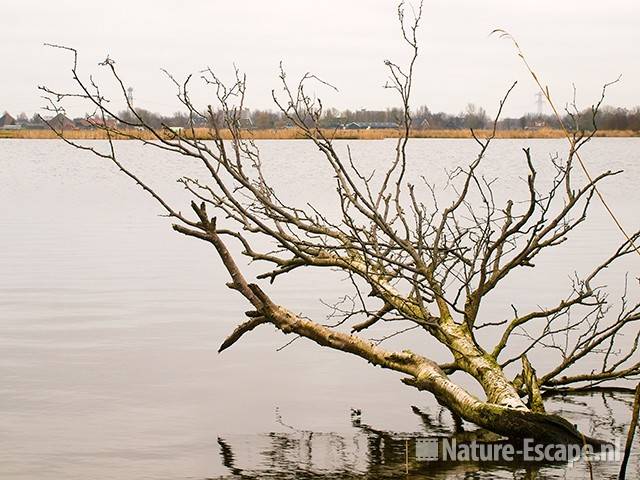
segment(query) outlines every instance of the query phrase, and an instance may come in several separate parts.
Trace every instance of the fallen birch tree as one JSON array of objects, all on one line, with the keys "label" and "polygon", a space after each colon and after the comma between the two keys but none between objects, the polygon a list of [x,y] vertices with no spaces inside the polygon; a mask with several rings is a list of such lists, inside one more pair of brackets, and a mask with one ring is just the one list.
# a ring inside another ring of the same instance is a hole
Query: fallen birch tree
[{"label": "fallen birch tree", "polygon": [[[160,204],[176,232],[212,245],[230,277],[228,287],[244,297],[250,307],[246,318],[221,344],[220,351],[228,349],[254,329],[269,325],[288,335],[296,335],[322,347],[362,358],[367,363],[398,372],[406,385],[431,394],[457,418],[513,439],[532,437],[538,441],[583,443],[586,439],[569,421],[544,411],[544,396],[552,392],[599,388],[616,380],[637,378],[640,373],[637,351],[640,304],[625,300],[615,314],[604,291],[596,282],[602,271],[634,251],[640,232],[636,232],[583,277],[576,277],[568,294],[547,307],[513,314],[509,319],[483,318],[482,305],[488,295],[519,269],[532,268],[540,253],[559,246],[586,220],[597,186],[618,172],[603,172],[582,184],[573,178],[573,156],[594,134],[575,130],[566,160],[554,159],[555,177],[549,182],[540,182],[529,148],[521,151],[527,175],[519,198],[497,205],[490,184],[478,173],[494,137],[498,118],[511,89],[500,103],[492,135],[483,139],[474,137],[479,149],[476,157],[449,176],[452,200],[443,205],[428,180],[407,177],[409,131],[411,127],[410,99],[418,50],[417,34],[421,10],[407,20],[402,4],[398,10],[402,36],[411,54],[407,67],[386,60],[389,77],[388,87],[397,92],[402,109],[401,136],[384,172],[364,172],[349,155],[339,154],[329,132],[319,127],[323,104],[308,93],[308,83],[322,81],[308,73],[293,87],[281,69],[281,92],[272,96],[281,113],[313,143],[331,170],[341,214],[339,221],[330,220],[318,206],[286,204],[263,175],[259,149],[242,125],[246,80],[238,71],[232,84],[225,84],[208,68],[200,77],[213,92],[218,104],[199,109],[189,96],[190,76],[183,84],[173,80],[180,100],[190,117],[190,129],[152,128],[128,100],[125,85],[110,58],[103,62],[127,104],[127,115],[117,114],[94,80],[79,75],[76,50],[65,47],[73,56],[72,74],[76,89],[68,93],[42,86],[56,112],[67,99],[86,101],[95,111],[90,121],[108,134],[108,151],[66,138],[64,130],[57,133],[69,144],[110,161]],[[277,278],[304,268],[340,270],[353,279],[349,296],[354,300],[336,327],[324,326],[320,319],[307,319],[278,302]],[[156,192],[146,180],[135,175],[116,153],[115,137],[136,140],[158,149],[202,163],[208,178],[181,177],[179,181],[192,195],[191,214],[184,213]],[[424,337],[424,351],[391,351],[365,338],[367,330],[384,321],[410,322],[404,333]],[[538,372],[529,360],[533,351],[547,348],[561,351],[561,361],[549,371]],[[269,266],[256,278],[248,278],[228,247],[231,242],[240,245],[243,257]],[[471,377],[482,387],[483,397],[474,396],[450,377],[455,371]],[[430,341],[445,346],[451,358],[440,360],[429,357]],[[482,347],[476,336],[481,329],[494,330],[495,344]],[[210,141],[196,140],[195,125],[203,120],[209,125]],[[624,352],[618,348],[619,337],[630,332],[636,338]],[[505,373],[507,365],[521,364],[521,372],[512,378]],[[597,371],[580,367],[595,357],[602,365]],[[515,336],[536,324],[538,335]],[[149,132],[154,140],[138,139],[136,131]],[[507,346],[515,346],[517,354],[506,357]],[[223,140],[222,130],[231,134],[231,140]],[[258,248],[267,238],[271,248]],[[593,109],[594,122],[602,99]]]}]

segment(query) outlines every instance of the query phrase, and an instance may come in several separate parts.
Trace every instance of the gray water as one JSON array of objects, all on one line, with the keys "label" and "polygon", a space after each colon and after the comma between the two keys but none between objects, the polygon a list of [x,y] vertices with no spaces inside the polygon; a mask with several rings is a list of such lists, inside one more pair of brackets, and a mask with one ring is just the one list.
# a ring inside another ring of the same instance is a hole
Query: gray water
[{"label": "gray water", "polygon": [[[224,285],[227,278],[212,248],[174,233],[157,205],[110,164],[57,141],[2,140],[0,152],[0,479],[185,479],[240,475],[246,478],[394,478],[404,475],[404,438],[450,431],[450,419],[429,396],[402,385],[397,374],[372,368],[360,360],[300,340],[276,353],[289,339],[267,326],[256,330],[220,356],[216,348],[242,318],[247,305]],[[592,222],[582,227],[571,243],[540,259],[538,268],[516,273],[482,310],[486,322],[509,317],[512,302],[522,309],[551,303],[570,288],[568,277],[575,270],[583,273],[622,241],[600,206],[594,202]],[[301,141],[260,141],[267,177],[281,190],[283,199],[303,205],[306,201],[334,213],[332,176],[315,149]],[[625,169],[625,174],[609,180],[602,189],[629,230],[639,227],[640,139],[596,139],[583,151],[592,171]],[[624,438],[632,399],[620,393],[550,400],[547,409],[564,415],[590,434],[613,441]],[[319,300],[336,301],[349,287],[342,276],[329,272],[302,272],[265,287],[276,301],[319,320],[329,312]],[[122,141],[117,146],[122,159],[186,212],[188,199],[175,180],[182,173],[201,174],[195,162]],[[525,172],[521,146],[531,146],[538,169],[549,172],[549,153],[565,151],[561,140],[496,140],[487,162],[486,175],[500,177],[499,197],[518,193]],[[567,465],[460,465],[445,469],[413,464],[411,478],[588,478],[585,464]],[[477,147],[469,140],[415,140],[411,145],[410,179],[424,175],[439,188],[445,187],[444,170],[471,161]],[[382,169],[393,153],[393,141],[350,142],[356,162],[367,168]],[[444,361],[443,351],[426,338],[396,337],[385,344],[389,349],[409,347]],[[638,277],[639,259],[630,257],[603,278],[617,292],[625,270]],[[558,361],[545,352],[530,358],[541,373]],[[610,478],[618,469],[617,463],[594,464],[596,478]],[[410,406],[417,405],[434,420],[427,429]],[[637,453],[631,461],[629,478],[636,478],[640,471]],[[261,271],[259,264],[245,267],[247,275]],[[362,409],[362,418],[351,418],[351,408]],[[385,326],[370,333],[371,338],[385,334]]]}]

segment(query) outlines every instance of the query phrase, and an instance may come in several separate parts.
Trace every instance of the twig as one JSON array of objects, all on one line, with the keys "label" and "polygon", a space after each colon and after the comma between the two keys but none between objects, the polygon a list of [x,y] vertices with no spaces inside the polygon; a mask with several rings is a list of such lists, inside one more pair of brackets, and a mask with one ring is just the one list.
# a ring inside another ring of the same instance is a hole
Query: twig
[{"label": "twig", "polygon": [[623,460],[621,464],[618,480],[625,480],[626,476],[626,469],[628,461],[630,457],[633,442],[640,412],[640,382],[636,388],[632,418],[627,437],[626,442]]},{"label": "twig", "polygon": [[[550,92],[548,87],[543,87],[541,82],[533,69],[528,62],[524,53],[514,37],[507,32],[501,29],[496,29],[491,33],[498,33],[501,38],[507,38],[512,41],[518,53],[526,68],[533,78],[552,110],[560,127],[571,146],[571,148],[581,167],[585,175],[589,181],[593,181],[592,176],[577,150],[575,141],[573,140],[554,103],[551,98]],[[602,194],[598,187],[594,187],[594,190],[603,205],[618,228],[636,252],[640,255],[640,249],[633,241],[630,235],[623,226]],[[617,79],[604,85],[599,106],[604,98],[604,94],[607,87],[619,81],[620,77]],[[594,114],[594,125],[595,123],[595,112]],[[597,111],[597,106],[594,110]]]}]

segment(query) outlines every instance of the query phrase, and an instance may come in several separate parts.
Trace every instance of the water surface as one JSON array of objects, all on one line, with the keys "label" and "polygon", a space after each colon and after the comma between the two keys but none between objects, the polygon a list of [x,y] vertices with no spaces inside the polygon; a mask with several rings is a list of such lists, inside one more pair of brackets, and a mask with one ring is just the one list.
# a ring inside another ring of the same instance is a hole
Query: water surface
[{"label": "water surface", "polygon": [[[428,396],[400,384],[397,374],[369,367],[359,359],[323,349],[301,340],[278,352],[274,351],[289,340],[268,326],[256,330],[223,355],[215,353],[221,341],[241,321],[247,304],[224,286],[227,277],[211,247],[173,232],[157,205],[110,164],[55,141],[2,140],[0,148],[0,475],[4,479],[183,479],[240,475],[257,478],[329,478],[344,477],[395,478],[404,471],[404,437],[450,430],[449,416]],[[621,242],[599,205],[594,205],[593,222],[582,227],[571,244],[540,259],[538,271],[520,272],[486,304],[482,317],[488,321],[509,317],[512,302],[522,309],[556,301],[558,292],[568,292],[570,273],[584,270]],[[336,211],[331,174],[314,148],[301,141],[260,141],[267,177],[281,190],[283,198],[303,205],[308,200],[330,213]],[[624,169],[626,174],[611,180],[602,188],[625,225],[638,228],[640,139],[595,139],[583,155],[593,171]],[[592,434],[612,440],[625,434],[630,412],[629,397],[598,395],[550,401],[548,409],[562,414]],[[328,311],[318,300],[335,301],[349,285],[340,275],[329,272],[302,272],[266,288],[276,300],[312,318],[322,318]],[[520,190],[525,173],[521,146],[531,146],[538,169],[549,174],[549,154],[565,149],[561,140],[496,140],[486,166],[486,175],[501,177],[499,197],[511,196]],[[123,160],[187,212],[187,196],[174,181],[180,173],[202,174],[196,163],[122,141],[117,145]],[[424,175],[441,188],[446,182],[443,171],[469,161],[477,150],[471,140],[413,140],[410,178]],[[434,473],[415,465],[414,478],[535,478],[586,478],[585,465],[555,466],[464,465]],[[393,141],[350,142],[357,163],[381,170],[393,154]],[[389,349],[410,347],[442,359],[442,349],[424,337],[398,337],[387,343]],[[630,257],[621,268],[607,273],[606,281],[619,290],[623,271],[638,275],[639,260]],[[551,355],[537,355],[531,359],[542,373],[556,361]],[[429,428],[410,409],[415,404],[434,418]],[[607,478],[617,470],[617,465],[595,465],[597,475]],[[362,409],[362,418],[354,422],[350,409]],[[629,471],[639,473],[637,453]],[[247,275],[261,270],[258,265],[246,266]],[[385,325],[369,335],[384,335]]]}]

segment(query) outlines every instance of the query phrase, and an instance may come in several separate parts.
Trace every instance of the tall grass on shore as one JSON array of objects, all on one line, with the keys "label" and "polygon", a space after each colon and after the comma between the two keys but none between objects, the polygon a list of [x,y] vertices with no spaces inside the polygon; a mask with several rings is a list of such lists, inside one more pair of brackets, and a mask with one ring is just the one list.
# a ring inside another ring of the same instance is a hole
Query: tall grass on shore
[{"label": "tall grass on shore", "polygon": [[[356,129],[352,130],[325,130],[324,132],[329,138],[349,140],[379,140],[387,138],[398,138],[403,133],[393,129]],[[534,130],[502,130],[496,132],[496,138],[518,139],[539,138],[564,138],[565,134],[562,130],[545,128]],[[299,129],[285,129],[246,130],[242,132],[246,138],[283,140],[304,139],[304,133]],[[0,138],[35,139],[53,139],[58,138],[55,132],[47,129],[31,130],[0,130]],[[410,134],[411,138],[473,138],[470,130],[430,130],[412,130]],[[107,132],[99,129],[64,131],[64,137],[71,139],[107,139]],[[112,139],[136,139],[153,140],[153,136],[149,132],[134,130],[122,130],[120,134],[111,132]],[[596,132],[596,137],[640,137],[640,132],[628,130],[608,130]],[[212,138],[212,132],[206,128],[198,128],[194,130],[195,138],[204,140]],[[488,130],[479,130],[474,132],[478,138],[485,138],[492,133]],[[231,139],[231,133],[227,130],[221,130],[221,134],[224,139]],[[182,134],[188,138],[193,138],[192,132],[186,128]],[[170,139],[174,134],[166,130],[165,136]]]}]

